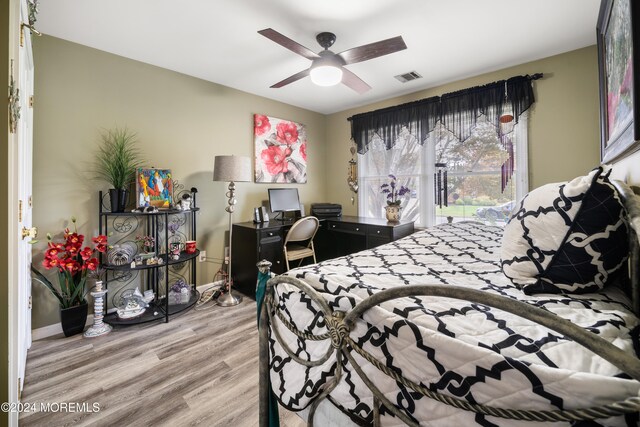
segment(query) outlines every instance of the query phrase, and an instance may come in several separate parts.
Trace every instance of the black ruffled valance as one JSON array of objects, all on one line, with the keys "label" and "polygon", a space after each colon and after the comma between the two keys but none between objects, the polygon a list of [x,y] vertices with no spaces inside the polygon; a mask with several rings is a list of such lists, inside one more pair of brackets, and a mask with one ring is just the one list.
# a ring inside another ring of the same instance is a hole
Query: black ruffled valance
[{"label": "black ruffled valance", "polygon": [[[483,115],[498,128],[500,118],[506,106],[510,104],[516,124],[520,115],[528,109],[535,101],[531,81],[540,78],[543,74],[536,74],[532,76],[518,76],[505,80],[421,100],[356,115],[349,118],[351,125],[351,136],[358,148],[358,153],[363,154],[367,151],[372,137],[376,134],[383,140],[388,150],[393,146],[404,126],[423,143],[439,121],[460,140],[464,141],[470,136],[479,116]],[[505,99],[505,81],[507,89],[507,96]]]}]

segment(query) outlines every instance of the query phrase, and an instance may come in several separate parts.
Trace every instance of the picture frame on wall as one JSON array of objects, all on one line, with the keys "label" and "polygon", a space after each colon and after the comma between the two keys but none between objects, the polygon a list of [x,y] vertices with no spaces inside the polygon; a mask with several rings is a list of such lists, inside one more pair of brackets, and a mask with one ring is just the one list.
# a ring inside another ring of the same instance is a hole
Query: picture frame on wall
[{"label": "picture frame on wall", "polygon": [[640,72],[640,38],[639,33],[640,19],[638,15],[640,7],[635,0],[602,0],[597,25],[597,38],[599,73],[601,142],[601,160],[603,164],[626,156],[640,148],[640,82],[638,72]]},{"label": "picture frame on wall", "polygon": [[255,183],[292,183],[303,184],[307,182],[307,134],[306,125],[289,120],[272,117],[261,114],[254,114],[255,177]]},{"label": "picture frame on wall", "polygon": [[171,169],[145,168],[137,168],[136,173],[136,193],[137,199],[136,203],[138,207],[154,207],[160,209],[168,209],[172,207],[173,197],[173,183]]}]

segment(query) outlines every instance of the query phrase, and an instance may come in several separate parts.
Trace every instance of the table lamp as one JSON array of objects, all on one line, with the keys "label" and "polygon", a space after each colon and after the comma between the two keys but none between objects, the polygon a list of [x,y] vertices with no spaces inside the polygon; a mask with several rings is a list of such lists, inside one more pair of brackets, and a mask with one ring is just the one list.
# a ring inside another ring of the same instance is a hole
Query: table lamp
[{"label": "table lamp", "polygon": [[242,297],[232,295],[232,216],[236,202],[235,193],[235,182],[246,182],[251,181],[251,161],[250,157],[226,155],[224,156],[215,156],[213,176],[213,181],[220,181],[229,182],[227,195],[228,199],[228,204],[225,209],[229,214],[229,258],[228,273],[225,284],[227,289],[217,300],[217,304],[224,307],[237,305],[242,301]]}]

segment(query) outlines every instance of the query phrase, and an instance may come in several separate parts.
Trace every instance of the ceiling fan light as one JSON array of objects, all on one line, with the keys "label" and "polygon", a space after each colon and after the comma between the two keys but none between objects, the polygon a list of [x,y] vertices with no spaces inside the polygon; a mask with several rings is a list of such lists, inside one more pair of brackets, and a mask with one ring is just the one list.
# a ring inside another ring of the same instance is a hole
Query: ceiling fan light
[{"label": "ceiling fan light", "polygon": [[313,83],[319,86],[332,86],[337,84],[341,82],[343,73],[341,69],[337,67],[330,65],[323,65],[321,66],[313,67],[310,71],[310,77]]}]

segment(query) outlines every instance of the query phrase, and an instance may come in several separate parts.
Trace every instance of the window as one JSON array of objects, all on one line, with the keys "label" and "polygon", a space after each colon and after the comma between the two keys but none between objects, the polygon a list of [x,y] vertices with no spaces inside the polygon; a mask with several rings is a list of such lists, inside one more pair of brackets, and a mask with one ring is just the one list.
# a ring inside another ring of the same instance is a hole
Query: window
[{"label": "window", "polygon": [[[379,136],[373,135],[367,153],[358,156],[359,166],[359,216],[384,218],[385,195],[380,192],[380,185],[389,181],[388,174],[396,175],[399,184],[407,186],[412,190],[403,198],[401,215],[403,219],[415,220],[417,226],[428,226],[444,222],[450,217],[455,221],[470,219],[503,226],[512,207],[528,191],[527,152],[527,117],[526,112],[503,141],[499,138],[495,126],[482,117],[478,118],[469,138],[461,142],[439,122],[423,144],[419,144],[417,137],[404,128],[390,150]],[[502,166],[509,158],[508,143],[513,143],[513,175],[509,177],[503,192],[502,185]],[[442,190],[442,206],[436,203],[438,184]],[[437,168],[435,164],[446,165]],[[444,183],[446,170],[446,188]]]}]

